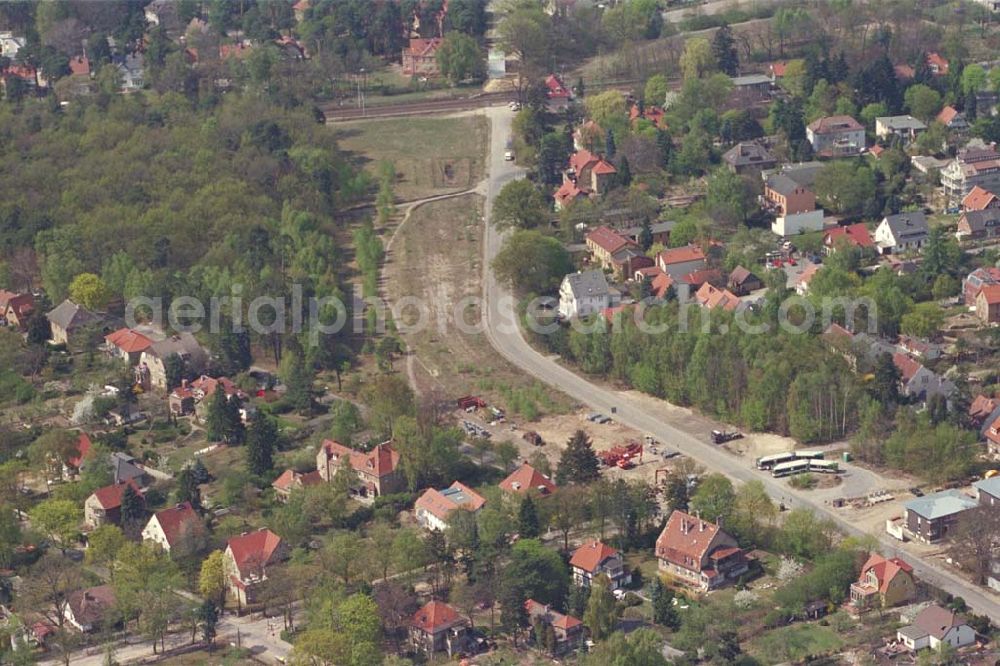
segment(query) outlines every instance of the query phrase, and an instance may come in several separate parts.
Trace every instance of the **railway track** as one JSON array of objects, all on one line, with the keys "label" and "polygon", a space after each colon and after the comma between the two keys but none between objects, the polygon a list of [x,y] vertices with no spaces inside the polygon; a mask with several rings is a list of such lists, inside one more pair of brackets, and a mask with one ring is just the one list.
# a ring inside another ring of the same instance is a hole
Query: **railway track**
[{"label": "railway track", "polygon": [[516,98],[516,94],[512,92],[503,92],[499,93],[484,93],[464,98],[423,101],[392,105],[371,106],[363,110],[355,107],[346,107],[329,104],[320,107],[328,122],[355,120],[366,118],[381,118],[414,115],[433,115],[474,109],[506,103]]}]

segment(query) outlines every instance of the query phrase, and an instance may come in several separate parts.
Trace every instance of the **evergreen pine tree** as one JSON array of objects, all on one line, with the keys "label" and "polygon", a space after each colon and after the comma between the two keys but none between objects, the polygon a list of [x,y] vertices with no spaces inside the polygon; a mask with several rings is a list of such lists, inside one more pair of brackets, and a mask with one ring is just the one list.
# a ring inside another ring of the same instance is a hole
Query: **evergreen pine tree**
[{"label": "evergreen pine tree", "polygon": [[246,437],[246,459],[248,470],[252,475],[263,476],[273,469],[273,453],[278,434],[277,426],[275,420],[269,416],[261,415],[252,422]]},{"label": "evergreen pine tree", "polygon": [[[238,396],[232,394],[225,402],[225,424],[224,439],[228,445],[241,445],[245,442],[246,429],[243,423],[240,411],[242,405]],[[224,393],[220,383],[215,393]]]},{"label": "evergreen pine tree", "polygon": [[659,154],[659,164],[663,169],[668,166],[673,149],[672,138],[668,131],[661,130],[657,130],[656,141]]},{"label": "evergreen pine tree", "polygon": [[521,503],[519,511],[519,534],[521,538],[535,538],[539,536],[541,532],[540,523],[535,504],[530,495],[526,495]]},{"label": "evergreen pine tree", "polygon": [[557,480],[560,485],[568,482],[577,483],[586,483],[595,480],[599,477],[599,461],[593,449],[591,441],[584,430],[577,430],[569,441],[567,447],[562,454],[557,472]]},{"label": "evergreen pine tree", "polygon": [[605,137],[605,157],[611,159],[616,153],[616,145],[613,133],[611,129],[607,129]]},{"label": "evergreen pine tree", "polygon": [[712,47],[713,54],[720,70],[724,73],[730,76],[736,76],[739,71],[739,59],[731,27],[725,23],[718,28],[713,38]]},{"label": "evergreen pine tree", "polygon": [[654,585],[651,598],[653,609],[653,621],[657,624],[672,629],[677,629],[680,624],[679,618],[676,610],[673,604],[674,595],[670,589],[663,585],[662,580],[657,576]]},{"label": "evergreen pine tree", "polygon": [[874,378],[870,385],[872,396],[887,410],[892,410],[899,400],[899,387],[900,373],[889,353],[882,353],[877,357],[873,370]]},{"label": "evergreen pine tree", "polygon": [[606,575],[600,574],[593,582],[583,619],[585,624],[590,630],[592,638],[596,641],[606,640],[615,630],[619,615],[619,606],[610,588],[610,581]]},{"label": "evergreen pine tree", "polygon": [[627,157],[623,155],[620,160],[617,171],[618,171],[618,181],[621,186],[628,187],[632,181],[632,177],[629,163]]},{"label": "evergreen pine tree", "polygon": [[209,399],[205,421],[205,426],[207,438],[211,441],[219,441],[223,440],[227,432],[227,399],[224,391],[220,390],[216,390]]},{"label": "evergreen pine tree", "polygon": [[176,489],[175,491],[177,503],[189,502],[196,510],[200,510],[201,506],[200,501],[200,492],[198,485],[190,468],[183,468],[176,478]]},{"label": "evergreen pine tree", "polygon": [[133,527],[139,524],[145,516],[144,504],[142,499],[131,484],[127,484],[122,492],[120,506],[120,517],[122,526],[127,532],[129,527]]},{"label": "evergreen pine tree", "polygon": [[207,483],[211,480],[211,476],[207,468],[201,458],[198,458],[191,467],[192,474],[197,484],[202,484]]},{"label": "evergreen pine tree", "polygon": [[640,245],[643,251],[647,251],[652,245],[654,241],[651,225],[648,216],[643,221],[638,239]]}]

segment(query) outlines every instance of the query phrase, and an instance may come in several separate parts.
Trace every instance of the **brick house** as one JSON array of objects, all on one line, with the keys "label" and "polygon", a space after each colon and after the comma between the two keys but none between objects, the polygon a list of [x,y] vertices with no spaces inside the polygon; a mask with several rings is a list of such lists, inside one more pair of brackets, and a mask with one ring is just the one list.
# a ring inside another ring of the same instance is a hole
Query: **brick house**
[{"label": "brick house", "polygon": [[524,604],[531,624],[540,623],[544,626],[551,626],[556,640],[554,656],[565,654],[576,649],[585,636],[585,628],[582,621],[577,618],[557,612],[548,606],[529,598]]},{"label": "brick house", "polygon": [[971,210],[965,211],[960,215],[957,225],[955,235],[958,240],[981,239],[990,239],[1000,237],[1000,208],[988,208],[981,210]]},{"label": "brick house", "polygon": [[440,72],[437,61],[437,53],[444,41],[440,38],[425,39],[411,38],[408,45],[402,50],[402,71],[404,75],[415,76],[421,75],[426,76],[437,76]]},{"label": "brick house", "polygon": [[958,490],[954,489],[930,494],[910,501],[904,504],[903,528],[905,534],[914,539],[927,543],[933,543],[945,539],[956,526],[964,512],[976,506],[976,501]]},{"label": "brick house", "polygon": [[450,487],[440,491],[432,488],[425,491],[416,502],[414,506],[414,511],[417,522],[427,529],[443,531],[447,528],[449,517],[453,511],[461,509],[476,513],[485,505],[486,499],[467,486],[456,480]]},{"label": "brick house", "polygon": [[525,494],[530,493],[544,497],[553,494],[557,488],[556,484],[548,477],[540,473],[525,461],[511,474],[499,483],[500,490],[514,494]]},{"label": "brick house", "polygon": [[963,289],[962,291],[964,304],[971,307],[976,305],[976,298],[981,288],[987,285],[1000,284],[1000,268],[994,267],[983,267],[973,271],[963,279]]},{"label": "brick house", "polygon": [[241,607],[255,603],[257,593],[262,583],[267,580],[267,568],[289,557],[289,548],[279,536],[265,527],[256,531],[247,533],[229,539],[224,554],[224,566],[227,590],[237,601]]},{"label": "brick house", "polygon": [[207,531],[201,518],[188,501],[156,512],[147,523],[142,532],[143,541],[156,545],[171,555],[184,556],[197,552],[206,545]]},{"label": "brick house", "polygon": [[707,262],[705,253],[700,247],[693,245],[668,249],[659,253],[656,258],[656,265],[665,273],[669,275],[675,282],[687,274],[707,268]]},{"label": "brick house", "polygon": [[85,524],[90,528],[96,528],[106,523],[120,525],[120,512],[122,496],[126,487],[131,487],[142,501],[143,496],[139,487],[132,479],[123,483],[115,484],[96,489],[84,502],[85,516]]},{"label": "brick house", "polygon": [[609,189],[617,172],[616,168],[602,156],[596,155],[585,149],[580,149],[570,156],[568,169],[563,174],[564,181],[570,180],[583,190],[596,195],[602,195]]},{"label": "brick house", "polygon": [[419,609],[412,617],[409,624],[409,633],[410,641],[414,648],[429,655],[439,652],[445,652],[450,656],[464,637],[469,624],[468,620],[460,615],[453,607],[443,602],[432,600]]},{"label": "brick house", "polygon": [[888,559],[873,552],[862,567],[858,580],[851,584],[850,591],[851,604],[856,608],[863,609],[873,608],[876,604],[884,609],[909,602],[915,598],[917,590],[912,566],[899,558]]},{"label": "brick house", "polygon": [[749,570],[747,559],[735,539],[719,526],[676,509],[671,515],[656,542],[655,551],[660,571],[689,586],[704,591],[720,588],[736,580]]},{"label": "brick house", "polygon": [[399,467],[400,455],[388,442],[378,445],[368,452],[357,451],[332,440],[324,440],[317,455],[317,468],[322,479],[327,482],[331,481],[345,460],[358,478],[353,490],[356,498],[362,501],[370,501],[379,496],[401,492],[405,486],[405,481]]},{"label": "brick house", "polygon": [[771,228],[772,232],[783,237],[795,235],[804,232],[821,230],[825,213],[816,207],[816,196],[812,189],[800,183],[783,173],[770,174],[765,180],[763,199],[766,209],[776,216]]},{"label": "brick house", "polygon": [[618,589],[631,583],[631,575],[624,566],[623,556],[615,549],[597,540],[586,542],[575,550],[569,562],[575,584],[584,587],[590,587],[593,579],[602,574],[610,578],[612,589]]},{"label": "brick house", "polygon": [[977,316],[983,324],[993,324],[1000,323],[1000,284],[991,284],[982,287],[976,297],[976,312]]}]

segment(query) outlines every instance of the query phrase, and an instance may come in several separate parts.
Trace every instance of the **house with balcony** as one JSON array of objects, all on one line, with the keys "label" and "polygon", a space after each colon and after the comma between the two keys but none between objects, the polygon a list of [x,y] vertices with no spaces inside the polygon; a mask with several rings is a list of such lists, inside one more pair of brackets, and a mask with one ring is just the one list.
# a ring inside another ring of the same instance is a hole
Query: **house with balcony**
[{"label": "house with balcony", "polygon": [[325,482],[331,482],[336,474],[342,469],[354,474],[356,478],[352,483],[352,494],[355,499],[364,502],[369,502],[382,495],[400,492],[405,488],[405,481],[400,466],[400,455],[389,442],[381,443],[366,453],[350,448],[332,440],[324,440],[317,454],[317,469]]},{"label": "house with balcony", "polygon": [[876,136],[886,141],[894,137],[898,138],[905,144],[912,142],[921,133],[927,130],[926,124],[910,115],[901,115],[899,116],[877,117],[875,127]]},{"label": "house with balcony", "polygon": [[716,524],[679,510],[674,510],[656,542],[655,550],[660,572],[668,575],[680,583],[702,591],[717,589],[733,583],[750,569],[745,554],[733,537]]},{"label": "house with balcony", "polygon": [[857,155],[863,152],[866,146],[865,129],[859,122],[850,116],[845,115],[822,117],[809,124],[806,129],[806,137],[813,149],[815,155],[828,158]]},{"label": "house with balcony", "polygon": [[916,597],[917,590],[912,566],[897,557],[887,559],[877,553],[872,553],[862,567],[858,580],[850,585],[850,604],[859,610],[877,608],[887,608],[910,602]]},{"label": "house with balcony", "polygon": [[572,572],[574,583],[580,586],[589,587],[594,579],[602,574],[608,577],[611,582],[612,589],[618,589],[631,583],[631,575],[625,567],[622,555],[615,549],[597,540],[586,542],[575,550],[569,563]]},{"label": "house with balcony", "polygon": [[223,566],[226,578],[227,591],[235,598],[241,607],[254,604],[261,586],[267,579],[267,569],[289,557],[289,547],[278,535],[266,528],[262,528],[256,531],[242,534],[229,539],[224,554]]},{"label": "house with balcony", "polygon": [[965,197],[977,186],[989,192],[1000,192],[1000,154],[997,153],[995,145],[983,146],[969,146],[959,151],[955,159],[941,170],[940,175],[944,195],[952,206],[959,206]]}]

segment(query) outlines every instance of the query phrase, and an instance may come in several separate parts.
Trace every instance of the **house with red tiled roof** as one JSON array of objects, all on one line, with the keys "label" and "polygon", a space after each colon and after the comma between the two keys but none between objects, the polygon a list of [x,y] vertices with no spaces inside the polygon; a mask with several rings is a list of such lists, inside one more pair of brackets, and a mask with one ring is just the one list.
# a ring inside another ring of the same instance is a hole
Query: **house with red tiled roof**
[{"label": "house with red tiled roof", "polygon": [[0,289],[0,325],[6,325],[19,330],[25,330],[28,320],[35,308],[34,296],[30,293],[17,293]]},{"label": "house with red tiled roof", "polygon": [[926,63],[933,74],[939,76],[943,76],[949,73],[950,64],[949,61],[937,52],[929,52],[926,56]]},{"label": "house with red tiled roof", "polygon": [[547,105],[550,110],[555,110],[565,108],[573,97],[572,91],[564,84],[560,77],[554,74],[550,74],[544,81],[544,85],[546,90]]},{"label": "house with red tiled roof", "polygon": [[419,609],[411,618],[409,624],[409,636],[411,644],[416,650],[431,655],[438,652],[446,652],[449,656],[458,650],[465,637],[469,623],[467,619],[463,617],[450,605],[440,601],[432,600]]},{"label": "house with red tiled roof", "polygon": [[405,488],[405,482],[400,467],[400,455],[389,442],[378,444],[371,451],[365,452],[353,449],[332,440],[324,440],[317,455],[317,469],[324,481],[329,482],[342,467],[352,470],[357,478],[352,489],[355,498],[361,501],[372,501],[378,496],[400,492]]},{"label": "house with red tiled roof", "polygon": [[553,494],[556,490],[556,485],[549,477],[542,474],[525,461],[512,473],[499,483],[500,489],[506,492],[516,494],[526,494],[530,492],[544,497]]},{"label": "house with red tiled roof", "polygon": [[590,194],[588,190],[581,189],[573,180],[564,180],[554,195],[555,210],[559,211],[569,206],[576,201],[589,198]]},{"label": "house with red tiled roof", "polygon": [[69,458],[63,466],[62,472],[64,477],[72,476],[78,473],[81,466],[91,451],[92,445],[91,440],[87,434],[81,431],[78,435],[77,453]]},{"label": "house with red tiled roof", "polygon": [[267,580],[267,568],[289,557],[288,546],[278,535],[266,528],[262,528],[253,532],[245,533],[229,539],[224,554],[224,568],[228,592],[235,598],[241,607],[255,603],[257,593],[262,583]]},{"label": "house with red tiled roof", "polygon": [[895,352],[893,356],[893,361],[900,373],[901,393],[906,396],[925,400],[934,395],[941,395],[949,399],[956,389],[953,382],[938,375],[914,359],[902,352]]},{"label": "house with red tiled roof", "polygon": [[443,39],[439,38],[424,39],[418,38],[410,38],[408,46],[404,47],[402,53],[402,71],[404,75],[413,76],[434,76],[440,73],[437,61],[437,53],[443,43]]},{"label": "house with red tiled roof", "polygon": [[976,298],[981,288],[990,284],[1000,284],[1000,267],[988,267],[977,268],[963,279],[963,299],[966,306],[975,306],[976,302]]},{"label": "house with red tiled roof", "polygon": [[644,106],[640,111],[639,104],[634,104],[630,107],[629,114],[630,123],[634,126],[639,120],[647,120],[652,123],[656,127],[662,129],[667,129],[664,110],[656,105]]},{"label": "house with red tiled roof", "polygon": [[279,501],[286,501],[293,490],[301,489],[307,487],[325,483],[318,470],[305,473],[301,473],[291,469],[287,469],[271,484],[275,491],[276,496]]},{"label": "house with red tiled roof", "polygon": [[661,572],[686,585],[705,591],[722,587],[735,581],[748,570],[747,558],[735,539],[719,526],[679,510],[675,510],[670,516],[665,527],[656,541],[655,552]]},{"label": "house with red tiled roof", "polygon": [[121,328],[105,336],[105,349],[111,356],[116,357],[133,365],[137,363],[142,352],[149,348],[154,343],[151,339],[139,332],[129,328]]},{"label": "house with red tiled roof", "polygon": [[875,244],[865,224],[860,222],[845,226],[838,226],[825,232],[823,238],[824,251],[829,255],[836,252],[838,247],[842,245],[864,249],[874,250]]},{"label": "house with red tiled roof", "polygon": [[984,419],[980,432],[980,436],[986,439],[988,453],[992,455],[1000,454],[1000,406],[992,412]]},{"label": "house with red tiled roof", "polygon": [[979,291],[976,297],[976,315],[984,325],[995,324],[1000,323],[1000,284],[990,284],[982,287]]},{"label": "house with red tiled roof", "polygon": [[869,609],[875,607],[888,608],[909,602],[915,598],[917,590],[912,567],[899,557],[887,558],[873,552],[862,567],[858,580],[850,585],[850,602],[856,609]]},{"label": "house with red tiled roof", "polygon": [[185,556],[199,551],[204,547],[207,531],[201,518],[189,502],[183,502],[172,507],[158,511],[148,521],[142,532],[143,541],[157,545],[173,556]]},{"label": "house with red tiled roof", "polygon": [[786,75],[786,72],[788,63],[785,61],[777,61],[769,64],[769,70],[773,81],[777,83],[777,79],[782,78]]},{"label": "house with red tiled roof", "polygon": [[299,23],[303,21],[307,12],[311,5],[310,0],[298,0],[292,7],[294,16],[297,23]]},{"label": "house with red tiled roof", "polygon": [[615,167],[601,156],[584,149],[579,149],[570,156],[568,168],[563,172],[563,185],[568,181],[573,183],[579,191],[583,192],[590,196],[601,196],[610,189],[617,171]]},{"label": "house with red tiled roof", "polygon": [[706,256],[702,248],[693,244],[661,251],[656,258],[656,264],[663,272],[668,274],[676,281],[689,273],[707,268]]},{"label": "house with red tiled roof", "polygon": [[104,628],[111,629],[106,624],[111,618],[116,605],[116,596],[112,585],[102,585],[75,591],[67,595],[65,605],[63,609],[63,616],[68,623],[79,631],[87,633]]},{"label": "house with red tiled roof", "polygon": [[610,270],[619,278],[633,274],[637,268],[649,266],[645,261],[638,261],[646,258],[638,244],[629,238],[603,225],[586,234],[585,244],[597,263],[606,270]]},{"label": "house with red tiled roof", "polygon": [[698,304],[708,309],[720,309],[731,312],[738,310],[741,306],[740,298],[727,289],[721,289],[714,286],[710,282],[706,282],[695,292],[695,299]]},{"label": "house with red tiled roof", "polygon": [[806,127],[806,135],[816,155],[826,157],[832,157],[856,155],[864,151],[866,145],[865,128],[853,117],[846,115],[823,117],[815,120]]},{"label": "house with red tiled roof", "polygon": [[598,540],[594,540],[585,543],[575,550],[569,562],[575,584],[585,587],[589,587],[594,579],[601,574],[605,575],[611,580],[612,589],[617,589],[631,583],[631,575],[625,567],[622,555],[615,549]]},{"label": "house with red tiled roof", "polygon": [[957,131],[963,131],[968,129],[969,125],[964,115],[952,106],[946,105],[934,119],[950,130]]},{"label": "house with red tiled roof", "polygon": [[1000,208],[1000,198],[994,193],[976,184],[962,200],[960,206],[963,211],[976,211],[994,208]]},{"label": "house with red tiled roof", "polygon": [[85,77],[89,78],[91,75],[91,69],[89,61],[86,55],[79,55],[70,58],[68,64],[72,76]]},{"label": "house with red tiled roof", "polygon": [[96,528],[106,523],[120,525],[120,512],[122,497],[126,487],[131,487],[142,501],[143,496],[139,487],[134,480],[130,479],[125,482],[106,486],[96,490],[84,501],[85,517],[85,524],[90,528]]},{"label": "house with red tiled roof", "polygon": [[982,426],[985,421],[1000,405],[1000,401],[995,397],[989,397],[979,393],[973,400],[967,412],[971,422],[977,427]]},{"label": "house with red tiled roof", "polygon": [[459,481],[455,481],[450,487],[440,491],[432,488],[425,491],[417,500],[414,506],[414,511],[417,522],[427,529],[443,531],[448,527],[449,517],[454,510],[463,509],[475,514],[485,505],[486,501],[481,495]]},{"label": "house with red tiled roof", "polygon": [[585,636],[585,628],[582,621],[577,618],[560,613],[549,606],[529,598],[525,603],[525,608],[528,614],[529,622],[533,625],[537,622],[545,626],[551,626],[556,639],[556,643],[552,650],[552,656],[560,656],[576,649]]}]

